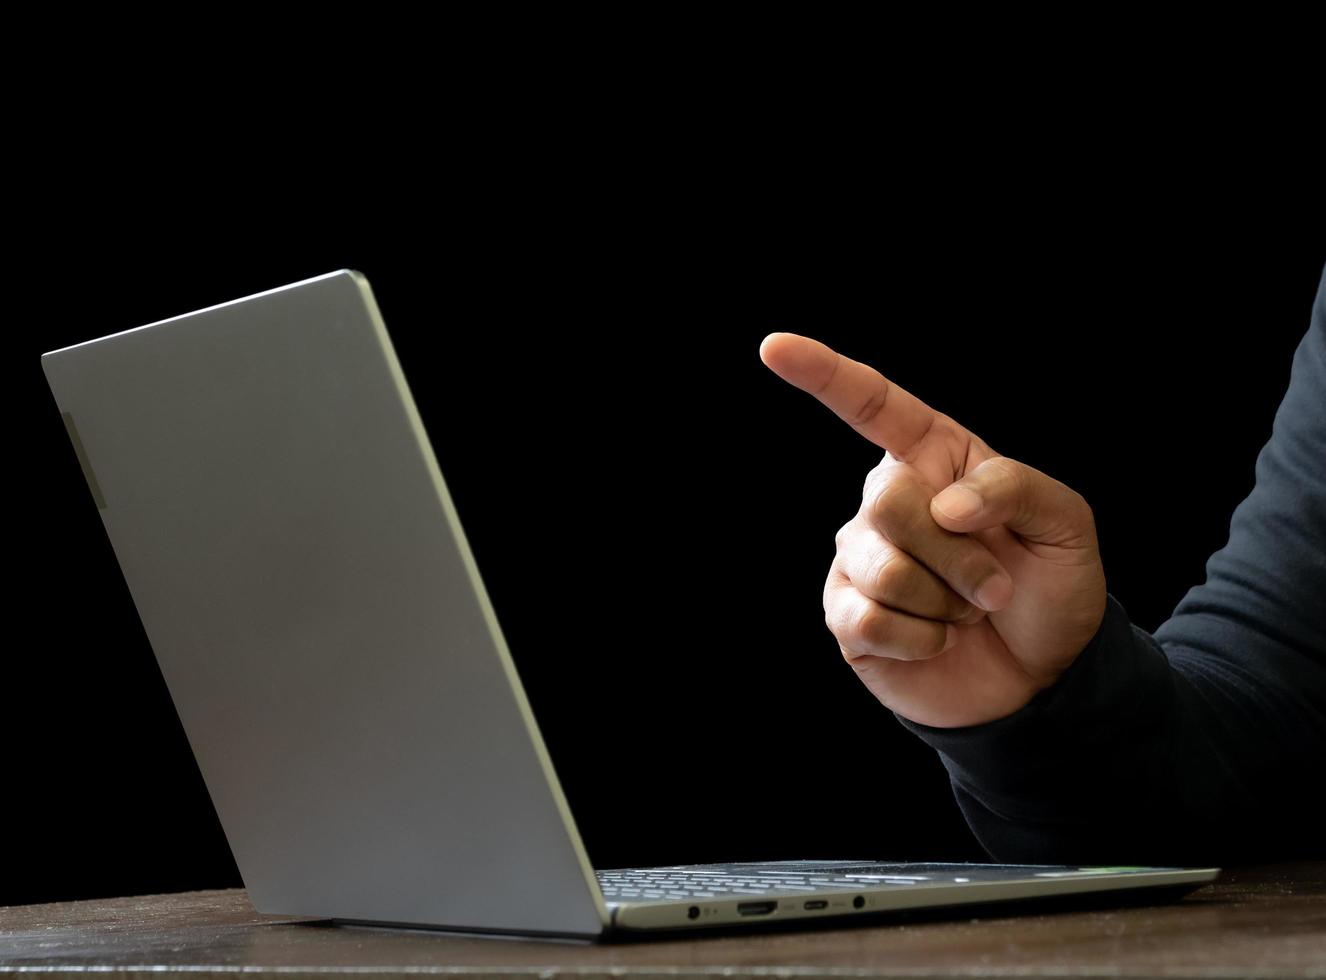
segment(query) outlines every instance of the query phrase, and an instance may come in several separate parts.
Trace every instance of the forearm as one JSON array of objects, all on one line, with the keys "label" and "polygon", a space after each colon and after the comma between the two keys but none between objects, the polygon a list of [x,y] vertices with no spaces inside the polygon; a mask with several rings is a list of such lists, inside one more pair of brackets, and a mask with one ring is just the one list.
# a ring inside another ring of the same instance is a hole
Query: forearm
[{"label": "forearm", "polygon": [[983,725],[952,729],[929,728],[899,717],[900,722],[936,749],[949,772],[955,796],[971,829],[992,858],[1007,862],[1109,864],[1195,864],[1304,855],[1319,845],[1307,826],[1323,740],[1319,719],[1303,708],[1312,695],[1291,699],[1247,669],[1188,649],[1169,651],[1129,620],[1125,609],[1110,595],[1100,630],[1062,679],[1013,715]]},{"label": "forearm", "polygon": [[932,728],[897,715],[900,722],[939,752],[964,816],[983,847],[998,861],[1035,863],[1146,863],[1135,847],[1162,795],[1175,788],[1176,683],[1165,654],[1131,624],[1124,609],[1111,594],[1099,630],[1059,681],[1012,715],[981,725],[956,728]]}]

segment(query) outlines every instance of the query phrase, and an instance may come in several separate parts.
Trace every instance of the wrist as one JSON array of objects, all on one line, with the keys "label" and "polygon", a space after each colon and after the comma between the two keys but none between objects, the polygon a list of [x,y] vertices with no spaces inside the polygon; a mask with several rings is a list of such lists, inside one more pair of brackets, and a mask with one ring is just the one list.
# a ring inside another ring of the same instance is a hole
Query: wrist
[{"label": "wrist", "polygon": [[1097,662],[1109,654],[1105,648],[1112,644],[1119,646],[1122,633],[1133,630],[1125,609],[1107,592],[1102,600],[1102,612],[1094,630],[1070,662],[1056,672],[1037,677],[1023,670],[1027,685],[1017,693],[993,702],[973,707],[972,712],[956,724],[930,725],[893,712],[905,727],[935,743],[951,741],[947,736],[960,740],[994,737],[1004,730],[1020,729],[1034,726],[1042,728],[1074,713],[1073,703],[1090,699],[1099,682],[1103,666],[1108,673],[1108,666]]}]

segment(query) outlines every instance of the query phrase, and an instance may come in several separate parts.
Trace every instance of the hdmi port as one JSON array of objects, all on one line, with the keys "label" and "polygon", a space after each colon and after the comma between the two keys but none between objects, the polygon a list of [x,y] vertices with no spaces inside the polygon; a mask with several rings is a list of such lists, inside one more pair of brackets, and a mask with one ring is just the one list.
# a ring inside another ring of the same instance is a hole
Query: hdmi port
[{"label": "hdmi port", "polygon": [[777,905],[777,901],[758,901],[754,902],[743,902],[738,904],[737,909],[738,913],[743,916],[766,915],[774,911]]}]

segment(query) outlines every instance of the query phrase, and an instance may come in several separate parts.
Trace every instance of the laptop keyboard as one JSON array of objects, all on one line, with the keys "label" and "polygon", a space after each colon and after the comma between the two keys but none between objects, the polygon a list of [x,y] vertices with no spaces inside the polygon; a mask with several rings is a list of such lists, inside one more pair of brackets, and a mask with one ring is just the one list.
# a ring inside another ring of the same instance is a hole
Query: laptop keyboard
[{"label": "laptop keyboard", "polygon": [[884,886],[910,887],[923,882],[963,882],[972,880],[970,875],[937,874],[931,866],[906,865],[860,865],[832,869],[796,871],[753,870],[749,872],[676,868],[656,868],[595,871],[605,899],[623,901],[704,898],[744,895],[776,895],[873,888]]}]

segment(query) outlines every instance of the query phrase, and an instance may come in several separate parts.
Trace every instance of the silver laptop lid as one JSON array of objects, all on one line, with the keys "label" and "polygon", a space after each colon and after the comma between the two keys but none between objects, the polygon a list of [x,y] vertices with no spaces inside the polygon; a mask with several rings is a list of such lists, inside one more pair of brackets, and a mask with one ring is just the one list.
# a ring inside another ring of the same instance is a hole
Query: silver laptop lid
[{"label": "silver laptop lid", "polygon": [[[366,277],[348,268],[44,354],[42,365],[249,894],[258,911],[381,922],[582,935],[598,935],[610,919]],[[470,365],[440,364],[437,383]]]}]

